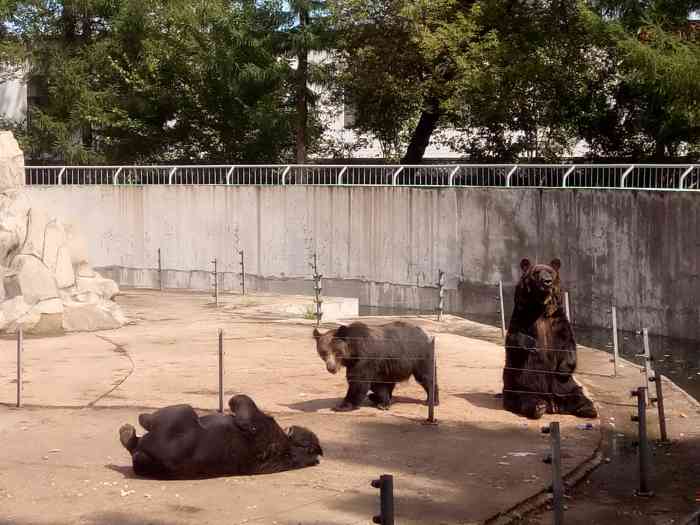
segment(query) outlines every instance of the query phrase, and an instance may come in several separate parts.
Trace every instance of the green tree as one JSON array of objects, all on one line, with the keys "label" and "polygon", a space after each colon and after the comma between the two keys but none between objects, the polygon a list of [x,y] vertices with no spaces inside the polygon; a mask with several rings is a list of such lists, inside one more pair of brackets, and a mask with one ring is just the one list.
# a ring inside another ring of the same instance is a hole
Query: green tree
[{"label": "green tree", "polygon": [[3,41],[20,41],[31,66],[30,77],[45,87],[47,102],[31,111],[26,133],[21,139],[33,157],[56,153],[67,162],[142,162],[170,160],[205,160],[213,162],[272,161],[289,158],[293,151],[294,106],[287,90],[288,67],[275,50],[275,36],[283,16],[278,2],[207,0],[192,3],[184,0],[109,0],[18,2],[14,8],[4,12],[8,34]]}]

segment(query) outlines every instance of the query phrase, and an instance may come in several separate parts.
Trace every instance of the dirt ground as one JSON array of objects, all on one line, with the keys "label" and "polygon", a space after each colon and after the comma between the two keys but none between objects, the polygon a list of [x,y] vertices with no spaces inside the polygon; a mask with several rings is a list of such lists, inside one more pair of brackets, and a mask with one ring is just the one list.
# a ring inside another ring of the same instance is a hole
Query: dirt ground
[{"label": "dirt ground", "polygon": [[[428,318],[410,318],[436,336],[441,404],[436,410],[439,426],[422,425],[427,413],[424,391],[413,381],[398,386],[390,413],[366,406],[355,412],[339,414],[330,410],[346,392],[343,375],[329,375],[315,352],[311,322],[284,312],[288,304],[309,303],[309,297],[226,296],[217,309],[206,294],[125,290],[118,298],[133,323],[119,330],[26,339],[23,360],[23,408],[13,408],[16,393],[14,340],[0,339],[0,524],[36,525],[91,524],[242,524],[246,523],[343,525],[369,523],[378,510],[378,491],[369,484],[382,473],[394,474],[397,524],[461,524],[482,522],[547,488],[551,469],[541,461],[549,449],[549,439],[539,429],[553,419],[561,422],[564,469],[568,472],[592,457],[601,443],[600,420],[589,431],[575,428],[583,421],[567,416],[548,416],[535,423],[503,411],[498,397],[504,354],[498,330],[448,316],[442,323]],[[226,402],[230,394],[246,393],[284,426],[295,424],[310,427],[320,438],[325,454],[317,467],[272,475],[188,481],[154,481],[133,478],[128,455],[118,442],[117,430],[125,421],[135,425],[139,412],[173,403],[189,403],[202,412],[218,408],[217,330],[224,329]],[[639,371],[629,365],[617,379],[584,375],[580,378],[598,402],[617,403],[639,379]],[[679,433],[676,424],[697,423],[698,414],[678,392],[667,401],[671,432]],[[582,349],[579,369],[603,375],[613,372],[607,354]],[[367,318],[367,322],[382,323],[388,318]]]}]

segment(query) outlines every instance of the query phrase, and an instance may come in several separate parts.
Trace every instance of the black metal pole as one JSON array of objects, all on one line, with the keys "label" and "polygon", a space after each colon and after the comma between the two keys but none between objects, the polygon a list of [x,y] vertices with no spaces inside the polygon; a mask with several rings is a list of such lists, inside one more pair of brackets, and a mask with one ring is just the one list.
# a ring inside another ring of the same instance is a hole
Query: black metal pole
[{"label": "black metal pole", "polygon": [[435,338],[433,337],[430,344],[430,350],[429,354],[431,379],[428,396],[428,417],[424,424],[437,425],[437,422],[434,416],[435,404],[436,380],[436,361],[435,342]]},{"label": "black metal pole", "polygon": [[215,258],[212,262],[212,263],[214,267],[213,273],[214,283],[214,293],[215,303],[218,307],[218,282],[217,263],[217,259]]},{"label": "black metal pole", "polygon": [[162,271],[162,269],[161,249],[159,248],[158,248],[158,270],[159,286],[161,292],[164,288],[163,284]]},{"label": "black metal pole", "polygon": [[662,382],[662,378],[660,374],[655,374],[650,380],[654,382],[656,387],[656,401],[658,413],[660,432],[660,439],[664,442],[668,441],[667,430],[666,426]]},{"label": "black metal pole", "polygon": [[559,422],[550,422],[550,428],[552,459],[552,473],[553,479],[552,483],[553,493],[553,521],[554,525],[563,525],[564,521],[563,514],[563,487],[561,466],[560,439],[560,427]]},{"label": "black metal pole", "polygon": [[218,347],[219,389],[219,412],[223,414],[223,330],[219,329]]},{"label": "black metal pole", "polygon": [[639,489],[634,493],[640,497],[651,497],[654,493],[650,490],[649,483],[649,447],[647,439],[646,418],[646,387],[640,387],[635,391],[633,391],[633,396],[637,396],[638,412],[637,416],[632,416],[632,420],[638,422],[639,458],[639,470],[640,474],[639,485]]},{"label": "black metal pole", "polygon": [[393,487],[393,475],[381,475],[380,479],[371,481],[372,487],[380,489],[380,515],[372,517],[373,523],[383,525],[394,525],[394,510]]},{"label": "black metal pole", "polygon": [[245,276],[244,255],[244,251],[240,249],[239,253],[240,257],[241,275],[241,285],[242,295],[245,295]]},{"label": "black metal pole", "polygon": [[21,408],[21,400],[22,378],[22,361],[23,339],[23,332],[22,327],[20,324],[17,329],[17,397],[16,404],[17,408]]}]

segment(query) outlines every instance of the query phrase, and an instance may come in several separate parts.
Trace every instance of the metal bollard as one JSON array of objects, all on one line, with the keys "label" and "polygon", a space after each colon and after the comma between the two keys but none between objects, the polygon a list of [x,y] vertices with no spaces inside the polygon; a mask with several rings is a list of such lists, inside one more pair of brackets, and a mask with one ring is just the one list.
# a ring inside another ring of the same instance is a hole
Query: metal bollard
[{"label": "metal bollard", "polygon": [[650,378],[654,377],[655,375],[652,365],[653,360],[650,353],[650,350],[648,334],[648,330],[644,327],[643,332],[643,343],[644,353],[639,356],[644,358],[645,392],[647,404],[653,403],[649,391],[649,386]]},{"label": "metal bollard", "polygon": [[435,407],[435,393],[437,380],[436,367],[435,337],[433,337],[431,341],[430,352],[430,356],[429,358],[431,363],[430,367],[431,377],[432,378],[428,396],[428,417],[424,424],[429,425],[438,425],[434,415]]},{"label": "metal bollard", "polygon": [[437,285],[438,289],[438,303],[436,311],[437,311],[437,321],[441,320],[444,309],[444,296],[445,274],[443,271],[439,269],[438,281]]},{"label": "metal bollard", "polygon": [[162,267],[161,250],[162,249],[158,248],[158,270],[159,288],[161,292],[164,290],[163,280],[162,275]]},{"label": "metal bollard", "polygon": [[499,298],[500,310],[501,324],[502,336],[505,340],[506,334],[505,314],[504,307],[503,288],[503,284],[502,280],[499,280]]},{"label": "metal bollard", "polygon": [[656,387],[656,401],[658,413],[660,432],[660,439],[663,443],[668,441],[667,430],[666,426],[664,405],[662,383],[662,376],[659,374],[649,379],[654,382]]},{"label": "metal bollard", "polygon": [[640,387],[632,392],[632,396],[637,397],[638,407],[638,414],[631,417],[632,421],[637,421],[639,425],[638,435],[639,445],[639,469],[640,473],[639,488],[635,493],[638,497],[649,497],[653,496],[653,492],[649,489],[649,448],[647,439],[646,418],[646,387]]},{"label": "metal bollard", "polygon": [[21,408],[22,373],[22,364],[23,342],[23,330],[21,325],[19,325],[17,331],[17,397],[16,404],[17,408]]},{"label": "metal bollard", "polygon": [[556,525],[562,525],[564,521],[563,518],[563,498],[564,494],[561,464],[561,450],[560,427],[559,422],[551,422],[549,426],[541,429],[544,434],[550,433],[551,453],[551,459],[547,457],[546,463],[551,461],[552,467],[552,487],[553,499],[552,503],[554,523]]},{"label": "metal bollard", "polygon": [[213,295],[215,299],[215,303],[218,307],[218,280],[217,263],[217,259],[215,258],[211,261],[213,265],[214,291]]},{"label": "metal bollard", "polygon": [[309,266],[311,266],[313,270],[314,288],[314,299],[316,310],[315,314],[316,322],[316,326],[319,326],[322,318],[322,304],[323,302],[321,298],[322,286],[321,280],[323,275],[318,274],[317,255],[314,251],[313,258],[313,263]]},{"label": "metal bollard", "polygon": [[241,275],[241,279],[240,283],[241,285],[242,295],[245,295],[245,273],[244,256],[244,252],[245,251],[241,250],[239,251],[240,259]]},{"label": "metal bollard", "polygon": [[612,318],[613,342],[613,357],[612,361],[614,364],[614,377],[617,377],[617,373],[619,357],[618,335],[617,324],[617,316],[616,307],[612,306],[611,312]]},{"label": "metal bollard", "polygon": [[371,487],[380,489],[380,515],[372,517],[372,522],[376,524],[385,525],[394,525],[394,510],[393,487],[393,475],[380,475],[380,478],[371,482]]},{"label": "metal bollard", "polygon": [[223,399],[224,395],[223,382],[223,330],[219,328],[218,349],[218,355],[219,389],[219,412],[223,414]]}]

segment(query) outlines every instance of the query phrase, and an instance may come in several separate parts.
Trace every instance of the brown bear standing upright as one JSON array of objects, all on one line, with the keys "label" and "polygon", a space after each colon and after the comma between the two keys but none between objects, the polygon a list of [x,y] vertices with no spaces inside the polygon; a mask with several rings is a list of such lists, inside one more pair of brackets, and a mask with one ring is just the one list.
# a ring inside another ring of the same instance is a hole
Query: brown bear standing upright
[{"label": "brown bear standing upright", "polygon": [[503,400],[505,409],[537,420],[545,413],[573,414],[580,417],[597,418],[597,410],[573,378],[577,360],[576,347],[573,331],[562,306],[559,271],[561,264],[559,259],[554,259],[550,265],[540,264],[533,265],[525,257],[520,264],[522,275],[515,291],[514,311],[510,321],[506,338],[506,362],[503,373]]}]

